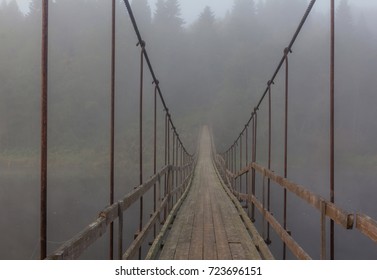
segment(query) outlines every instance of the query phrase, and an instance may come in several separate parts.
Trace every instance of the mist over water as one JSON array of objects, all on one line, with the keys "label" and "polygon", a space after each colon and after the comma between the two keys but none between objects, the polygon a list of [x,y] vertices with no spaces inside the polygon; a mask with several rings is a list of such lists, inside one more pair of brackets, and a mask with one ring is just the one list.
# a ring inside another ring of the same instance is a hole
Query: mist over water
[{"label": "mist over water", "polygon": [[[238,135],[264,90],[307,6],[307,0],[234,1],[229,13],[219,16],[210,8],[205,8],[192,23],[187,24],[178,1],[168,0],[166,5],[148,6],[147,0],[136,0],[131,3],[166,101],[182,139],[190,152],[194,152],[198,132],[202,124],[211,124],[218,152],[224,152]],[[58,0],[50,3],[48,174],[48,249],[49,253],[88,225],[108,203],[109,190],[111,5],[105,1]],[[0,6],[0,210],[0,226],[2,230],[0,242],[0,259],[38,259],[39,248],[40,60],[40,1],[35,0],[25,16],[12,1]],[[362,212],[377,220],[376,190],[377,148],[375,144],[377,136],[376,109],[377,37],[373,7],[355,6],[353,1],[337,1],[336,70],[336,162],[335,173],[336,203],[350,213]],[[290,55],[289,105],[288,178],[327,198],[329,191],[329,11],[321,6],[311,14]],[[140,50],[136,46],[137,40],[122,1],[117,4],[116,84],[115,195],[118,200],[138,185],[138,119]],[[308,207],[298,199],[289,195],[288,226],[293,236],[309,254],[318,259],[320,249],[319,212]],[[284,123],[284,70],[278,76],[272,89],[272,170],[283,175]],[[336,226],[336,259],[377,259],[377,246],[355,230],[349,232]],[[154,88],[151,77],[145,72],[144,161],[144,178],[152,175],[153,100]],[[267,104],[263,103],[258,114],[258,146],[257,163],[267,165]],[[108,237],[104,236],[83,258],[102,259],[107,257]],[[282,222],[282,188],[272,185],[272,212]],[[137,228],[138,206],[126,212],[129,224],[125,243],[130,243]],[[163,151],[163,125],[164,113],[159,106],[159,132],[158,151]],[[277,236],[272,235],[272,251],[280,257],[282,246]],[[257,177],[257,196],[262,197],[262,178]],[[164,166],[164,157],[159,153],[158,167]],[[257,215],[257,224],[261,229],[261,217]]]}]

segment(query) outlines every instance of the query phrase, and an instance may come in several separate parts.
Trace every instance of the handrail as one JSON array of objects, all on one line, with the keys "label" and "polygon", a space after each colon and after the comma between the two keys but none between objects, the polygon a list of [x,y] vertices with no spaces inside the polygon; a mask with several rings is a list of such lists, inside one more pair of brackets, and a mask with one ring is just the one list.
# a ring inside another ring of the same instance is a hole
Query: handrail
[{"label": "handrail", "polygon": [[[194,162],[181,167],[169,165],[162,168],[157,174],[153,176],[145,183],[136,188],[117,202],[107,207],[98,214],[98,218],[89,225],[83,230],[52,253],[47,259],[77,259],[84,251],[104,234],[105,234],[109,225],[119,217],[119,212],[124,212],[157,183],[160,187],[160,181],[163,176],[167,174],[170,179],[174,170],[179,171],[190,169],[191,171],[193,168]],[[146,236],[157,221],[158,216],[168,203],[177,189],[186,189],[189,181],[193,173],[190,172],[179,187],[173,188],[171,180],[168,188],[169,192],[165,196],[157,209],[137,237],[123,256],[123,258],[129,258],[133,256],[136,251],[141,245]]]},{"label": "handrail", "polygon": [[[359,231],[368,238],[377,243],[377,221],[364,214],[356,213],[358,214],[349,213],[341,208],[318,195],[315,194],[303,186],[299,185],[254,162],[249,163],[241,170],[235,174],[229,171],[225,166],[224,158],[218,154],[215,159],[217,167],[227,183],[228,187],[233,194],[241,200],[246,201],[254,205],[276,232],[281,239],[298,259],[312,259],[290,235],[290,232],[283,227],[274,217],[272,213],[261,203],[255,195],[251,193],[243,193],[237,190],[233,183],[235,179],[254,170],[263,176],[263,180],[268,179],[272,180],[279,186],[285,189],[299,198],[314,208],[320,211],[322,216],[326,216],[344,228],[349,230],[353,229]],[[322,222],[321,231],[326,232]]]},{"label": "handrail", "polygon": [[327,216],[346,229],[352,229],[354,221],[354,215],[346,212],[339,207],[318,195],[315,194],[304,187],[276,174],[272,171],[267,169],[260,165],[256,163],[251,163],[248,165],[233,177],[235,179],[252,170],[256,170],[262,175],[270,179],[282,187],[306,202],[318,210],[321,210],[321,203],[325,201],[326,209],[326,216]]}]

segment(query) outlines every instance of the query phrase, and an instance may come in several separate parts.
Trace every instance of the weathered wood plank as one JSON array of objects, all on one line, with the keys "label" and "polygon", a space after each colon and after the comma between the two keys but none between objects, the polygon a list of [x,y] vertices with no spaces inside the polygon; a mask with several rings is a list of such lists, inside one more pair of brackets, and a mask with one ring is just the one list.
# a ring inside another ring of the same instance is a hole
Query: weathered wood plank
[{"label": "weathered wood plank", "polygon": [[204,226],[203,211],[203,204],[204,202],[202,198],[202,192],[201,188],[198,188],[196,198],[197,202],[195,205],[195,210],[196,208],[195,215],[192,236],[192,241],[190,246],[189,259],[194,260],[202,260],[203,258],[203,230]]},{"label": "weathered wood plank", "polygon": [[334,204],[315,194],[311,192],[304,187],[298,184],[294,183],[287,179],[277,175],[272,171],[265,168],[261,166],[256,163],[251,163],[236,174],[232,174],[228,169],[227,172],[228,176],[232,178],[237,178],[242,175],[254,169],[263,175],[269,178],[280,186],[286,189],[311,205],[320,211],[321,201],[326,201],[326,215],[340,225],[347,229],[352,229],[354,221],[354,215],[347,212],[338,207]]},{"label": "weathered wood plank", "polygon": [[[205,191],[204,198],[205,203],[204,204],[204,218],[203,241],[203,259],[208,260],[212,260],[217,259],[217,252],[215,244],[215,239],[214,226],[213,221],[212,208],[211,204],[216,202],[211,199],[210,190],[214,186],[210,186],[208,182],[205,182],[205,184],[207,187]],[[209,172],[208,169],[205,171]]]},{"label": "weathered wood plank", "polygon": [[83,252],[106,232],[107,226],[106,222],[106,218],[100,217],[81,232],[73,238],[64,244],[59,248],[51,255],[47,259],[78,259]]},{"label": "weathered wood plank", "polygon": [[[254,251],[254,253],[259,255],[264,259],[269,260],[273,260],[274,258],[271,252],[263,239],[260,235],[255,227],[251,221],[236,197],[233,194],[226,186],[222,179],[222,178],[218,172],[218,170],[216,167],[215,171],[217,171],[217,176],[220,181],[223,188],[237,209],[242,219],[244,224],[251,235],[255,246],[258,250],[259,252],[258,253]],[[238,194],[243,200],[247,200],[247,196],[242,194]],[[258,258],[257,256],[254,258]]]},{"label": "weathered wood plank", "polygon": [[132,204],[139,200],[141,196],[142,196],[158,182],[159,178],[167,174],[172,167],[173,166],[169,165],[163,168],[160,172],[152,177],[145,183],[141,185],[136,188],[130,193],[128,194],[122,199],[123,203],[123,211],[124,211],[129,208]]},{"label": "weathered wood plank", "polygon": [[357,214],[356,217],[356,228],[373,241],[376,242],[377,242],[377,222],[370,217],[366,215],[362,214]]},{"label": "weathered wood plank", "polygon": [[243,247],[241,243],[229,243],[233,261],[234,260],[245,260],[246,258],[245,252]]},{"label": "weathered wood plank", "polygon": [[[179,218],[174,221],[171,233],[178,227],[180,231],[177,243],[177,236],[169,235],[160,257],[166,259],[166,255],[167,245],[172,246],[170,251],[174,251],[175,245],[174,259],[200,259],[204,258],[211,259],[229,259],[233,258],[230,244],[239,244],[233,246],[233,253],[236,259],[261,259],[256,248],[253,244],[253,240],[242,221],[237,209],[229,198],[217,176],[211,157],[211,153],[210,138],[208,132],[202,134],[199,151],[199,159],[195,170],[193,184],[188,195],[181,208],[178,214]],[[188,219],[182,220],[181,215],[185,215]],[[189,252],[187,256],[187,248],[190,241]]]},{"label": "weathered wood plank", "polygon": [[[187,184],[188,186],[185,190],[184,194],[182,196],[175,205],[167,218],[167,219],[161,230],[154,241],[146,257],[146,261],[147,260],[155,259],[158,254],[160,250],[163,240],[168,232],[168,229],[173,221],[176,214],[181,208],[182,205],[190,190],[193,176],[193,174],[191,174],[187,176],[188,180]],[[174,257],[175,250],[171,253],[171,257],[166,257],[166,259],[173,259]],[[176,229],[172,229],[176,231],[174,232],[176,233],[172,232],[171,234],[179,235],[179,230],[178,228]],[[164,205],[163,204],[162,208],[166,206]],[[165,257],[161,257],[162,260]],[[178,236],[177,239],[178,241]]]},{"label": "weathered wood plank", "polygon": [[248,198],[250,202],[254,203],[258,210],[262,213],[264,212],[265,214],[266,219],[270,224],[280,238],[297,258],[303,260],[310,260],[311,258],[302,248],[288,233],[280,224],[271,214],[271,213],[264,209],[262,204],[258,201],[254,195],[250,194]]},{"label": "weathered wood plank", "polygon": [[188,259],[189,257],[190,245],[191,242],[192,228],[194,217],[193,212],[190,216],[190,213],[186,218],[181,231],[179,235],[178,242],[176,246],[174,257],[174,259],[179,260]]},{"label": "weathered wood plank", "polygon": [[[211,206],[212,206],[213,220],[214,224],[215,238],[217,254],[218,259],[223,260],[228,260],[232,259],[232,257],[224,226],[224,225],[219,207],[217,203],[212,203]],[[215,194],[213,194],[213,197],[216,198]]]}]

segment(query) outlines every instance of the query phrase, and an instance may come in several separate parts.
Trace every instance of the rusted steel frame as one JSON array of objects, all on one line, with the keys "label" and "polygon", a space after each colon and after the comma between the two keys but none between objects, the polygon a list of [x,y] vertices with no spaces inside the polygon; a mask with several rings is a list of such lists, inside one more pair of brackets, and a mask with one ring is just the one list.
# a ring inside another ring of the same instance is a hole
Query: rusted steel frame
[{"label": "rusted steel frame", "polygon": [[47,255],[47,154],[48,148],[47,135],[48,113],[48,27],[49,19],[48,8],[49,0],[43,0],[42,5],[42,30],[41,53],[41,157],[40,192],[40,259],[45,259]]},{"label": "rusted steel frame", "polygon": [[374,220],[370,217],[364,214],[356,214],[356,218],[355,227],[357,229],[366,236],[372,240],[372,241],[377,242],[377,221]]},{"label": "rusted steel frame", "polygon": [[172,187],[173,180],[172,176],[173,172],[172,168],[170,169],[169,170],[167,176],[168,185],[167,188],[168,193],[167,194],[168,200],[167,209],[169,213],[172,208],[173,203],[172,202],[172,191],[173,185]]},{"label": "rusted steel frame", "polygon": [[229,168],[228,166],[227,171],[232,172],[232,148],[230,148],[229,151]]},{"label": "rusted steel frame", "polygon": [[230,170],[231,168],[231,163],[230,165],[231,161],[231,150],[228,151],[228,156],[227,169]]},{"label": "rusted steel frame", "polygon": [[[155,85],[154,94],[154,122],[153,151],[153,171],[154,175],[156,174],[157,170],[157,85]],[[153,193],[154,202],[153,203],[153,209],[154,213],[156,211],[157,203],[157,188],[156,184],[154,184]],[[156,229],[157,231],[156,225],[154,225],[154,235],[153,233],[154,238],[155,238],[157,234]]]},{"label": "rusted steel frame", "polygon": [[320,203],[320,210],[321,216],[320,214],[321,233],[321,249],[320,256],[321,260],[325,260],[326,258],[326,202],[323,200],[321,200]]},{"label": "rusted steel frame", "polygon": [[[139,180],[140,186],[143,182],[143,86],[144,66],[144,51],[145,43],[141,41],[140,64],[140,90],[139,113],[139,166]],[[143,196],[141,196],[140,199],[139,222],[139,231],[138,233],[139,235],[143,228]],[[142,249],[143,248],[139,247],[139,259],[141,259],[141,253]]]},{"label": "rusted steel frame", "polygon": [[[184,154],[183,145],[181,145],[181,166],[184,167],[184,158],[183,160]],[[180,180],[181,184],[184,180],[185,176],[185,172],[184,168],[181,172],[181,182]]]},{"label": "rusted steel frame", "polygon": [[134,241],[133,241],[124,254],[122,258],[125,260],[132,259],[137,253],[140,249],[144,240],[146,239],[148,234],[151,230],[152,229],[154,224],[157,222],[159,213],[167,203],[167,198],[165,198],[161,205],[162,206],[158,209],[159,210],[154,212],[149,220],[142,230],[140,232]]},{"label": "rusted steel frame", "polygon": [[[234,147],[234,171],[237,172],[237,145],[238,145],[236,140]],[[233,178],[233,189],[237,188],[236,187],[236,182],[237,178]]]},{"label": "rusted steel frame", "polygon": [[[248,125],[246,125],[245,130],[245,150],[246,148],[245,155],[246,165],[250,164],[249,163],[249,129]],[[251,192],[251,184],[250,186],[251,180],[249,180],[251,176],[251,172],[247,171],[246,176],[246,182],[245,193],[248,194]],[[251,204],[247,201],[246,200],[247,212],[249,216],[251,212]]]},{"label": "rusted steel frame", "polygon": [[348,213],[335,205],[335,204],[325,200],[321,197],[311,192],[302,186],[294,183],[285,178],[277,175],[273,172],[253,162],[249,167],[256,170],[260,173],[265,175],[280,186],[286,189],[317,209],[320,210],[320,203],[322,200],[326,201],[326,216],[327,216],[346,229],[352,229],[354,221],[354,215]]},{"label": "rusted steel frame", "polygon": [[[334,97],[335,93],[335,1],[331,0],[331,28],[330,59],[330,120],[330,201],[335,204],[335,186],[334,169],[335,161],[334,163],[335,153],[335,142],[334,138],[335,120],[335,107],[334,109],[335,101]],[[333,260],[335,259],[335,235],[334,222],[330,220],[330,259]]]},{"label": "rusted steel frame", "polygon": [[[285,55],[285,67],[286,65],[285,72],[285,113],[284,138],[284,178],[287,178],[287,174],[288,164],[287,160],[288,158],[288,105],[289,83],[289,60],[288,58],[289,50],[287,47],[284,51]],[[287,191],[288,190],[284,189],[284,195],[283,216],[283,226],[286,231],[287,229]],[[286,245],[284,242],[283,247],[283,259],[286,259]]]},{"label": "rusted steel frame", "polygon": [[[157,205],[156,210],[157,208],[157,207],[161,207],[161,200],[162,202],[161,195],[161,176],[158,176],[157,187],[157,194],[156,201]],[[161,210],[158,216],[158,222],[157,226],[158,230],[156,231],[160,231],[160,227],[162,223],[161,214]],[[156,238],[155,236],[154,238]]]},{"label": "rusted steel frame", "polygon": [[229,170],[228,168],[229,173],[231,173],[232,175],[233,171],[233,149],[232,151],[233,147],[233,145],[230,149],[230,157]]},{"label": "rusted steel frame", "polygon": [[[177,137],[176,146],[175,150],[176,148],[175,155],[176,159],[175,162],[178,167],[179,165],[179,157],[178,159],[179,148],[178,135]],[[180,168],[175,174],[175,186],[178,186],[179,182],[178,183]],[[176,202],[178,200],[177,196],[176,198]]]},{"label": "rusted steel frame", "polygon": [[[115,15],[116,17],[115,10],[116,1],[112,0],[112,18],[111,39],[111,108],[110,141],[110,183],[109,202],[111,206],[114,202],[114,161],[115,139],[115,42]],[[114,228],[113,224],[110,225],[109,250],[109,258],[111,261],[114,257]]]},{"label": "rusted steel frame", "polygon": [[[253,120],[253,136],[252,148],[252,162],[256,163],[257,149],[257,108],[254,109]],[[256,176],[254,168],[252,171],[252,187],[251,194],[255,196],[255,192],[256,186],[255,187],[256,182]],[[252,202],[251,213],[251,219],[254,223],[255,219],[255,206]]]},{"label": "rusted steel frame", "polygon": [[241,194],[241,197],[248,200],[255,205],[261,214],[264,215],[266,219],[270,224],[280,238],[297,258],[301,260],[311,260],[311,258],[302,248],[290,235],[282,226],[273,216],[269,211],[268,213],[267,209],[264,209],[262,205],[255,196],[251,194],[249,195]]},{"label": "rusted steel frame", "polygon": [[122,206],[123,202],[122,201],[118,201],[118,259],[120,260],[122,259],[123,251],[123,213]]},{"label": "rusted steel frame", "polygon": [[224,156],[225,160],[225,168],[228,169],[228,152],[229,151],[225,152]]},{"label": "rusted steel frame", "polygon": [[262,204],[263,210],[262,217],[262,236],[265,240],[266,233],[265,230],[266,228],[265,224],[266,225],[265,211],[264,209],[266,209],[266,199],[265,195],[266,181],[266,176],[264,175],[262,179]]},{"label": "rusted steel frame", "polygon": [[168,146],[167,152],[167,156],[168,164],[170,164],[170,128],[171,130],[170,123],[170,117],[168,114],[168,120],[167,125],[168,123],[167,132],[167,148]]},{"label": "rusted steel frame", "polygon": [[[269,81],[268,102],[268,169],[271,170],[271,166],[272,148],[272,112],[271,87],[273,83]],[[267,209],[269,213],[271,210],[271,183],[270,178],[268,178],[267,185]],[[270,225],[267,221],[267,235],[266,240],[265,240],[267,244],[271,244],[270,233]]]},{"label": "rusted steel frame", "polygon": [[[165,118],[165,165],[168,165],[168,146],[167,142],[168,136],[168,114],[166,111]],[[167,176],[165,173],[164,178],[164,198],[167,197]],[[167,216],[167,209],[164,209],[164,221],[166,220]]]},{"label": "rusted steel frame", "polygon": [[[243,136],[241,133],[240,137],[240,141],[239,139],[240,143],[239,156],[240,157],[239,160],[239,170],[241,170],[242,166],[242,136]],[[241,194],[242,190],[242,175],[239,180],[239,191]]]},{"label": "rusted steel frame", "polygon": [[[176,136],[173,130],[172,141],[172,165],[174,169],[176,163],[175,160],[175,152],[176,140]],[[172,169],[171,173],[173,185],[171,187],[171,191],[174,187],[174,183],[176,175],[176,170]],[[174,203],[174,196],[172,195],[171,196],[173,205]]]}]

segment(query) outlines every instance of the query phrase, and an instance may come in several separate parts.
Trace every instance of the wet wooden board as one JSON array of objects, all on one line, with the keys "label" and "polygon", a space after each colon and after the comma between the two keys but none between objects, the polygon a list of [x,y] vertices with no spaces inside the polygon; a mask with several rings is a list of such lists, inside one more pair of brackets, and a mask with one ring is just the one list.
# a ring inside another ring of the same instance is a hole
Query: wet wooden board
[{"label": "wet wooden board", "polygon": [[204,127],[200,142],[199,157],[192,185],[190,191],[177,214],[177,216],[160,255],[160,259],[252,259],[261,259],[252,239],[240,217],[239,212],[223,188],[218,178],[211,159],[211,141],[208,129]]}]

